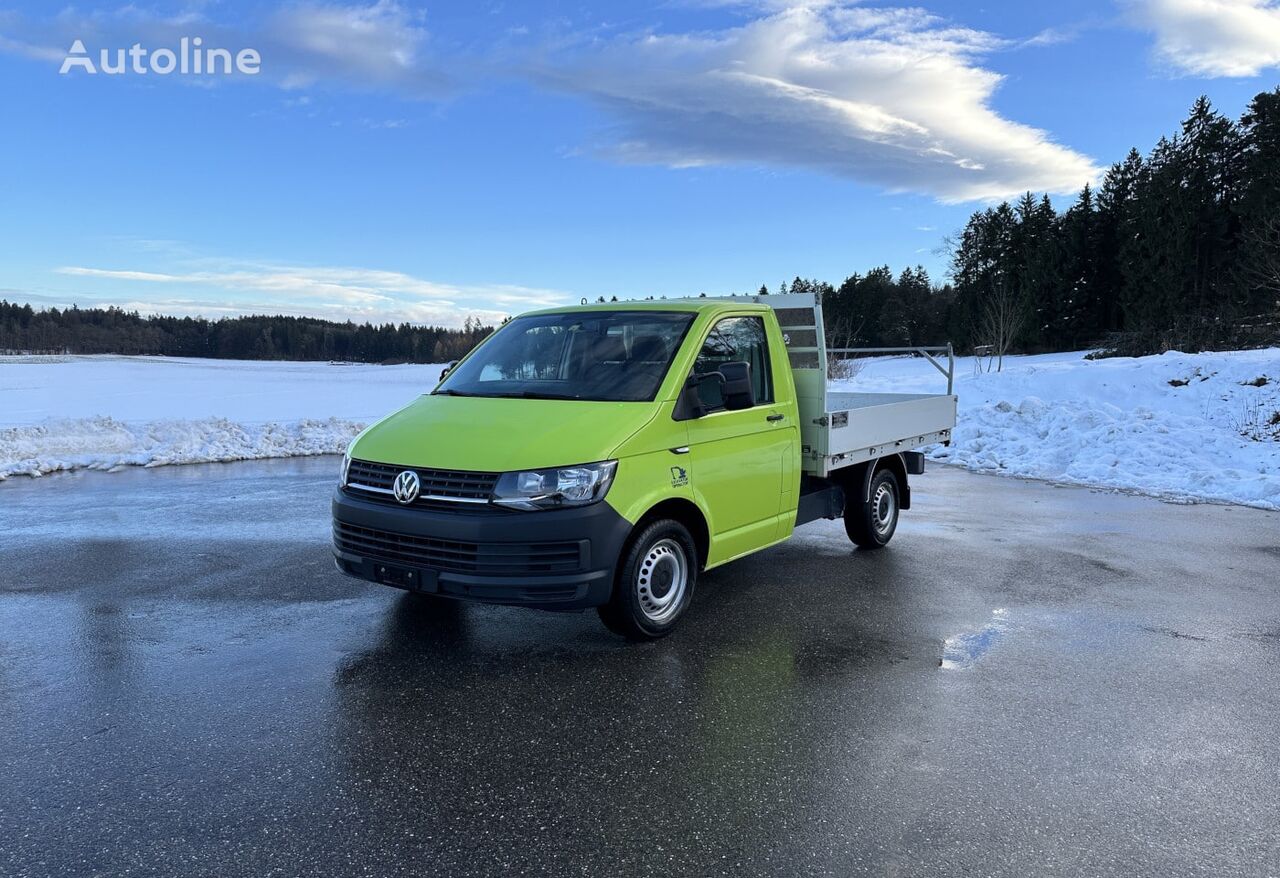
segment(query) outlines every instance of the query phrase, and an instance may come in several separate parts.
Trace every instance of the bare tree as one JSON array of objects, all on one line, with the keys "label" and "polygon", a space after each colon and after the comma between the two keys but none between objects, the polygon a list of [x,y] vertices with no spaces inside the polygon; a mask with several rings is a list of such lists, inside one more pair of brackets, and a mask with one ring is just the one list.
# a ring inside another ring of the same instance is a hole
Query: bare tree
[{"label": "bare tree", "polygon": [[828,356],[827,364],[828,368],[828,378],[832,380],[850,380],[856,377],[862,370],[865,364],[865,360],[856,358],[844,358]]},{"label": "bare tree", "polygon": [[[865,324],[865,317],[854,326],[852,317],[842,317],[826,328],[828,350],[852,348],[856,346]],[[850,379],[856,376],[863,366],[862,361],[851,359],[842,359],[838,356],[828,355],[828,379]]]},{"label": "bare tree", "polygon": [[[1026,315],[1023,299],[1005,279],[992,280],[990,293],[983,303],[979,329],[981,338],[990,348],[997,365],[997,372],[1002,371],[1003,359],[1020,331]],[[990,372],[990,361],[986,370]]]}]

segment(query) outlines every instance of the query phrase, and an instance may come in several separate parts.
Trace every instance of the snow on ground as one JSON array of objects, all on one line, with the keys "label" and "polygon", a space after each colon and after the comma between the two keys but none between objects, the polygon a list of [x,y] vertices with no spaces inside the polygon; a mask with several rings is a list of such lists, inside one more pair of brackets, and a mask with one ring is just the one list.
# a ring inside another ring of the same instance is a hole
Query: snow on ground
[{"label": "snow on ground", "polygon": [[[978,372],[971,357],[956,360],[960,415],[951,448],[932,448],[930,458],[983,472],[1142,492],[1170,499],[1220,501],[1280,510],[1280,427],[1266,423],[1280,407],[1280,348],[1258,351],[1086,360],[1083,353],[1006,358],[1003,373]],[[0,479],[17,474],[37,475],[57,470],[214,461],[341,452],[363,425],[400,407],[435,385],[442,366],[375,366],[104,356],[0,358]],[[945,379],[919,358],[882,358],[870,361],[844,389],[893,392],[943,392]]]},{"label": "snow on ground", "polygon": [[15,474],[38,475],[58,470],[219,461],[341,452],[364,425],[398,408],[435,385],[443,366],[387,366],[262,362],[152,357],[75,356],[71,357],[0,357],[0,480]]},{"label": "snow on ground", "polygon": [[[1266,350],[1199,354],[1168,353],[1157,356],[1086,361],[1084,352],[1005,358],[1003,373],[977,372],[973,358],[957,359],[958,422],[951,447],[936,447],[928,453],[932,459],[980,471],[1073,484],[1131,490],[1177,500],[1235,503],[1280,510],[1280,424],[1269,423],[1280,409],[1280,348]],[[920,358],[881,358],[868,362],[860,373],[842,386],[861,391],[942,392],[946,380]]]}]

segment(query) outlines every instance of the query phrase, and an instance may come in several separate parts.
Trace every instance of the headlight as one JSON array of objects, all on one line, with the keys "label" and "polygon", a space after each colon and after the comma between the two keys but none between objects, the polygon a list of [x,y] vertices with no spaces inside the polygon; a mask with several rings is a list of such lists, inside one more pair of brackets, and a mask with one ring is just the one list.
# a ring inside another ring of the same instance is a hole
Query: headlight
[{"label": "headlight", "polygon": [[559,468],[506,473],[500,476],[493,493],[493,500],[496,504],[522,510],[537,510],[581,506],[603,499],[611,484],[617,467],[617,460]]},{"label": "headlight", "polygon": [[339,485],[341,487],[346,487],[348,480],[348,475],[351,462],[351,458],[349,452],[344,454],[341,466]]}]

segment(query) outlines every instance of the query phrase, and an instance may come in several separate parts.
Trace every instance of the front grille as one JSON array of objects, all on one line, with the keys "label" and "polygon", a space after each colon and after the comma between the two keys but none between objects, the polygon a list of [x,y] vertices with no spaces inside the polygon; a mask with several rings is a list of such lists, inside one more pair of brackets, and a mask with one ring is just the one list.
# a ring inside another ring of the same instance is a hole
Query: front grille
[{"label": "front grille", "polygon": [[410,468],[418,474],[421,484],[419,497],[412,506],[479,512],[504,511],[501,507],[465,501],[488,501],[499,477],[498,473],[413,468],[353,459],[348,470],[347,487],[354,490],[363,498],[397,503],[390,492],[398,474]]},{"label": "front grille", "polygon": [[334,544],[341,551],[366,558],[437,570],[480,574],[505,575],[577,572],[582,564],[581,547],[578,542],[535,543],[531,544],[499,543],[475,543],[403,534],[373,529],[335,521],[333,530]]}]

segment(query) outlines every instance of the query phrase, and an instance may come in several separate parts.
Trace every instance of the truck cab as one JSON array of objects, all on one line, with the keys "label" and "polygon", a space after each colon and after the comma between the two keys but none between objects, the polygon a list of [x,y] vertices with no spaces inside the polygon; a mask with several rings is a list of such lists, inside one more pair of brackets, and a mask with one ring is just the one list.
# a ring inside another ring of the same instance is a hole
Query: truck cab
[{"label": "truck cab", "polygon": [[[635,640],[667,635],[690,604],[699,573],[782,541],[807,520],[844,517],[850,537],[864,548],[879,548],[892,538],[899,510],[910,507],[908,474],[922,471],[923,457],[912,448],[949,439],[955,416],[954,395],[828,394],[820,306],[811,295],[598,304],[534,312],[508,322],[445,373],[437,388],[361,432],[348,449],[332,504],[335,560],[343,573],[433,597],[566,610],[596,608],[609,629]],[[829,412],[829,401],[850,407]]]}]

